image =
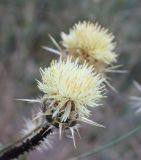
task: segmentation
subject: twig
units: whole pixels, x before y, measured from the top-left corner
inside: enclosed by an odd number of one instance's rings
[[[0,155],[0,160],[8,160],[12,159],[17,158],[25,152],[29,152],[29,151],[34,149],[36,146],[40,145],[43,140],[52,132],[52,128],[51,130],[50,126],[47,125],[43,127],[42,128],[39,133],[38,133],[30,139],[29,138],[24,142],[18,146],[16,146],[12,148],[11,148],[7,151],[1,156]]]
[[[42,128],[42,124],[38,126],[33,130],[23,137],[18,139],[18,140],[15,141],[8,145],[7,145],[0,150],[0,155],[11,148],[16,145],[22,141],[23,141],[33,134],[35,132],[36,132]]]

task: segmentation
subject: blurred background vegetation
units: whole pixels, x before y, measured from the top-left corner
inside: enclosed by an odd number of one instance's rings
[[[39,71],[39,67],[43,67],[48,66],[52,58],[58,58],[42,49],[41,47],[46,45],[54,48],[48,36],[49,32],[59,43],[60,39],[60,32],[65,31],[66,33],[71,26],[76,22],[83,20],[89,20],[93,22],[97,21],[102,25],[110,29],[110,31],[114,33],[117,44],[116,51],[119,55],[118,63],[123,65],[122,69],[130,71],[126,74],[110,74],[111,80],[111,84],[120,91],[117,94],[109,90],[108,100],[104,101],[104,105],[94,110],[92,119],[105,125],[106,129],[98,128],[84,124],[81,125],[80,132],[83,139],[76,138],[77,148],[75,150],[71,139],[65,138],[60,141],[56,138],[53,149],[46,150],[42,153],[35,151],[31,152],[27,157],[27,159],[34,160],[65,160],[76,155],[83,153],[92,148],[95,148],[110,141],[135,127],[141,123],[141,113],[137,114],[129,103],[129,96],[134,95],[140,95],[133,85],[133,79],[141,83],[141,0],[0,0],[0,143],[5,144],[10,142],[20,136],[20,132],[24,124],[24,118],[28,118],[31,117],[31,110],[34,108],[38,108],[38,106],[16,101],[15,98],[35,98],[41,94],[37,88],[35,79],[40,79]],[[141,133],[123,143],[88,158],[86,160],[141,160]]]

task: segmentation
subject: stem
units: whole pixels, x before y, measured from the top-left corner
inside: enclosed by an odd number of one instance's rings
[[[17,158],[25,152],[29,152],[29,151],[34,149],[36,146],[40,145],[43,140],[44,142],[44,139],[52,132],[52,128],[51,130],[50,126],[46,125],[47,126],[43,127],[42,128],[39,133],[38,133],[35,135],[30,139],[28,139],[24,142],[18,146],[13,146],[15,147],[11,148],[2,155],[0,156],[0,160],[8,160],[12,159]]]
[[[139,126],[135,128],[129,132],[118,138],[109,143],[106,144],[95,149],[93,149],[76,157],[69,159],[72,160],[76,160],[88,157],[104,150],[112,147],[113,146],[117,145],[118,144],[124,140],[125,140],[130,137],[134,135],[138,132],[141,131],[141,125],[139,125]]]
[[[19,143],[30,136],[35,132],[36,132],[41,129],[42,125],[42,124],[38,126],[33,130],[23,137],[17,140],[10,144],[5,146],[6,147],[2,147],[4,148],[0,150],[0,154],[1,154],[7,150],[8,150],[12,147]]]

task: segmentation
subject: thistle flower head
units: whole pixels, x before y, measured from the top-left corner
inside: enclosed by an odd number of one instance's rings
[[[98,72],[102,72],[106,66],[111,64],[114,62],[116,62],[116,58],[117,56],[114,51],[115,47],[115,43],[113,43],[114,37],[111,33],[109,33],[108,29],[103,28],[97,23],[94,24],[90,22],[84,22],[80,22],[79,23],[74,25],[74,26],[71,30],[70,28],[69,34],[62,33],[61,35],[62,39],[62,43],[63,45],[66,49],[69,55],[73,56],[74,58],[79,57],[79,58],[83,63],[86,59],[87,62],[95,67]]]
[[[71,58],[67,58],[66,60],[60,60],[59,62],[55,61],[52,62],[50,67],[41,70],[42,81],[40,83],[38,80],[38,86],[40,90],[44,92],[44,95],[42,100],[44,105],[44,113],[46,116],[47,121],[53,123],[56,127],[60,128],[65,127],[63,128],[68,128],[74,126],[80,119],[80,121],[84,121],[89,123],[93,123],[92,122],[88,122],[87,117],[89,116],[90,112],[88,108],[89,107],[94,107],[98,105],[98,103],[103,96],[104,87],[102,83],[103,79],[99,75],[95,73],[93,68],[92,66],[88,66],[86,63],[82,65],[78,65],[78,59],[74,62],[71,61]]]

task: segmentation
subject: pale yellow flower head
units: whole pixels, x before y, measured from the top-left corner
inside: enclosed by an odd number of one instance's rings
[[[100,76],[99,74],[96,74],[92,66],[88,66],[85,62],[83,65],[79,65],[77,60],[74,62],[71,61],[71,58],[68,57],[66,60],[60,60],[57,62],[56,60],[52,61],[51,66],[47,68],[41,70],[42,81],[37,83],[40,90],[44,93],[43,99],[43,103],[45,108],[45,115],[47,116],[47,120],[48,120],[54,123],[58,127],[60,127],[60,125],[64,125],[66,127],[72,126],[77,123],[77,120],[83,121],[89,123],[94,123],[94,125],[99,125],[96,123],[91,121],[85,118],[89,116],[90,112],[88,107],[96,107],[103,96],[104,87],[103,84],[103,80]]]
[[[61,35],[62,39],[62,43],[69,55],[73,56],[73,58],[79,57],[82,63],[86,60],[89,64],[93,65],[98,72],[102,72],[107,65],[111,65],[114,62],[116,62],[117,55],[116,54],[114,51],[115,47],[115,43],[113,42],[114,38],[115,37],[111,34],[113,33],[109,33],[108,29],[102,28],[98,23],[84,22],[86,21],[82,22],[78,22],[80,23],[74,25],[74,26],[71,30],[70,28],[69,34],[62,33]]]

